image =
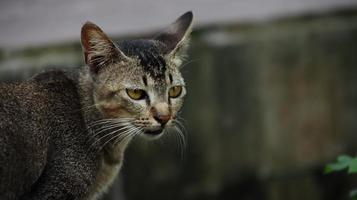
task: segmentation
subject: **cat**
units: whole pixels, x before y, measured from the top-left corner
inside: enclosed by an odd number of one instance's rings
[[[184,80],[180,72],[180,66],[185,55],[191,31],[193,16],[192,12],[186,12],[166,29],[151,39],[143,39],[131,40],[115,43],[97,26],[90,22],[84,24],[81,31],[81,42],[84,55],[85,65],[75,73],[60,70],[41,73],[24,82],[0,84],[0,200],[44,200],[53,199],[80,200],[84,199],[93,200],[101,198],[108,189],[121,168],[125,148],[135,136],[143,136],[149,139],[159,138],[169,129],[175,126],[177,115],[182,106],[186,91]]]

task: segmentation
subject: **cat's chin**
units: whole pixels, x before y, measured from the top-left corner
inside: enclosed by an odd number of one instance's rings
[[[142,135],[145,139],[154,140],[160,138],[163,134],[164,130],[163,129],[160,129],[156,130],[148,130],[144,131]]]

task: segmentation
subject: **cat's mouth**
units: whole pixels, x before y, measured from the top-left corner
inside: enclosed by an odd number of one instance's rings
[[[163,129],[159,129],[157,130],[148,130],[144,131],[144,134],[151,136],[156,136],[160,135],[163,131]]]

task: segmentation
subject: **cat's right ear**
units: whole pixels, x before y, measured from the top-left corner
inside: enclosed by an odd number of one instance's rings
[[[127,57],[120,50],[110,39],[98,26],[91,22],[86,22],[83,26],[81,30],[81,41],[83,49],[84,57],[86,65],[89,67],[92,73],[97,74],[99,70],[110,64],[114,63],[114,62],[127,59]]]
[[[189,40],[189,36],[192,30],[192,27],[193,15],[192,11],[189,11],[179,17],[175,22],[170,25],[165,30],[155,37],[155,39],[163,43],[165,47],[163,49],[163,53],[167,55],[168,55],[169,59],[170,59],[179,66],[180,65],[182,61],[182,57],[184,57],[188,44]]]

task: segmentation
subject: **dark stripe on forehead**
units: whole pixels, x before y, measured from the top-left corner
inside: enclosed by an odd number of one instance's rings
[[[145,72],[149,73],[152,78],[157,79],[164,79],[165,77],[166,67],[166,63],[164,59],[161,55],[159,49],[159,48],[155,42],[148,40],[135,40],[131,41],[127,41],[120,44],[120,47],[124,53],[125,54],[129,56],[136,56],[140,59],[140,64]]]
[[[169,77],[170,84],[172,84],[173,80],[173,78],[171,74],[170,72]]]
[[[144,85],[147,86],[148,85],[147,80],[147,78],[145,74],[142,78],[143,80]]]
[[[141,51],[139,55],[140,63],[145,71],[149,73],[154,79],[159,78],[163,78],[165,75],[166,67],[166,63],[164,59],[157,53],[153,52],[152,48],[151,50],[147,50]]]

